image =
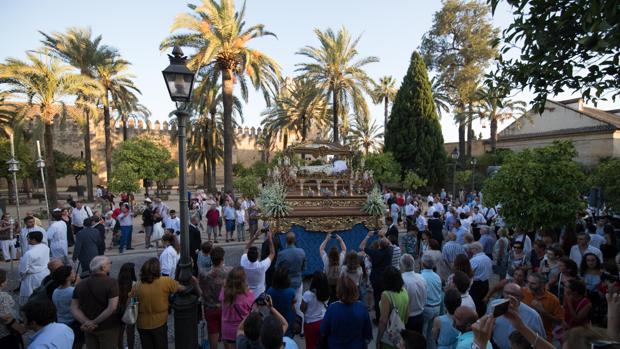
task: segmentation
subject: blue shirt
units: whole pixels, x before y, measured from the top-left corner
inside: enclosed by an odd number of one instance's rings
[[[74,339],[74,333],[67,325],[53,322],[42,328],[34,334],[28,347],[28,349],[64,349],[72,347]]]
[[[495,244],[495,240],[492,236],[487,233],[488,234],[482,234],[480,237],[479,242],[482,244],[484,253],[488,255],[492,255],[493,253],[493,249]]]
[[[469,232],[465,227],[461,226],[455,232],[456,238],[456,242],[460,244],[464,244],[465,243],[464,239],[464,235]]]
[[[236,216],[234,208],[233,208],[229,206],[225,206],[223,212],[224,218],[227,220],[235,220]]]
[[[461,334],[458,337],[458,342],[456,348],[457,349],[471,349],[471,346],[473,342],[474,336],[473,332],[469,331]],[[490,342],[488,342],[486,348],[487,349],[492,349],[492,346]]]
[[[421,272],[422,277],[426,280],[427,286],[427,296],[425,305],[430,306],[436,306],[441,304],[442,292],[442,286],[441,279],[437,273],[430,269],[422,269]]]
[[[447,314],[439,316],[439,321],[440,325],[439,334],[437,341],[437,349],[454,349],[456,346],[459,334],[460,334],[458,330],[453,326],[453,319],[448,315]]]
[[[489,280],[493,272],[492,267],[493,263],[491,259],[483,252],[479,252],[470,259],[470,264],[472,268],[474,274],[473,281],[485,281]]]
[[[461,245],[455,241],[450,240],[443,246],[442,251],[443,258],[447,263],[451,265],[458,254],[466,254],[464,249],[462,245]]]
[[[57,320],[59,323],[68,324],[72,323],[75,319],[71,312],[70,307],[72,300],[73,292],[75,287],[69,287],[65,288],[56,288],[53,293],[52,297],[52,301],[57,309]]]
[[[280,267],[283,264],[287,266],[291,280],[291,287],[295,289],[299,288],[301,284],[302,280],[302,273],[305,268],[306,260],[305,252],[303,249],[291,246],[279,252],[276,261],[276,268]]]
[[[170,229],[175,232],[179,232],[180,230],[180,218],[178,217],[174,217],[176,218],[165,218],[163,222],[166,229]]]
[[[286,319],[289,324],[293,324],[295,320],[295,315],[292,310],[293,302],[296,293],[295,289],[291,288],[282,289],[278,289],[271,287],[265,292],[271,296],[274,308]],[[288,336],[292,335],[292,326],[289,326],[286,335]]]
[[[322,335],[327,336],[328,340],[328,348],[341,349],[339,348],[356,349],[366,349],[366,343],[372,341],[372,326],[370,320],[369,313],[364,305],[359,301],[350,304],[346,304],[338,301],[331,304],[328,308],[322,321],[320,331]]]
[[[493,340],[500,349],[510,349],[509,336],[514,330],[513,326],[511,324],[504,316],[501,316],[496,319],[493,331]],[[542,338],[546,338],[546,335],[540,315],[533,309],[522,302],[519,304],[519,313],[525,325],[527,326],[535,332]],[[487,308],[487,314],[491,314],[493,310],[493,306],[504,299],[498,299],[490,302]]]

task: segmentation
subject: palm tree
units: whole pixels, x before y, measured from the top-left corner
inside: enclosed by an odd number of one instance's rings
[[[363,91],[368,93],[372,81],[363,69],[365,65],[379,61],[378,57],[370,56],[354,61],[358,55],[357,47],[360,37],[353,39],[344,26],[336,34],[332,29],[328,29],[324,32],[318,29],[314,30],[320,42],[320,47],[305,46],[296,53],[310,58],[311,62],[298,64],[298,70],[316,83],[325,92],[327,100],[332,99],[332,124],[333,141],[339,144],[339,120],[342,116],[340,112],[341,106],[348,105],[352,107],[354,114],[364,116],[368,115],[366,102],[364,98]]]
[[[116,121],[120,120],[122,129],[123,141],[127,141],[129,139],[128,130],[128,121],[132,119],[135,121],[140,120],[147,122],[151,114],[150,110],[145,106],[139,103],[138,98],[134,92],[123,87],[118,90],[113,91],[111,95],[114,108],[117,113]]]
[[[103,64],[117,55],[116,49],[101,43],[102,39],[101,35],[94,37],[90,28],[71,27],[64,33],[53,33],[49,35],[43,32],[39,32],[45,37],[42,41],[44,46],[50,49],[51,53],[79,70],[82,75],[95,79],[97,74],[96,67]],[[82,104],[85,108],[83,117],[77,122],[82,126],[84,137],[84,151],[86,168],[87,190],[87,197],[88,201],[93,201],[93,185],[92,158],[90,128],[91,121],[98,125],[99,114],[99,110],[90,108],[90,105],[97,103],[94,99],[87,104]],[[86,98],[81,96],[82,101],[86,103]]]
[[[479,100],[477,111],[479,115],[480,119],[486,119],[490,121],[490,136],[491,152],[495,153],[496,150],[498,123],[508,119],[516,119],[527,112],[526,103],[518,100],[516,101],[506,97],[501,94],[498,89],[481,88],[476,92]]]
[[[260,51],[248,47],[248,43],[254,39],[266,36],[276,36],[272,33],[265,30],[262,24],[245,27],[245,2],[240,11],[236,11],[233,0],[203,0],[200,5],[188,4],[191,12],[177,15],[170,31],[182,30],[183,32],[172,36],[162,42],[160,48],[164,49],[175,45],[194,48],[198,51],[190,59],[189,64],[192,69],[201,71],[213,81],[222,80],[224,141],[224,187],[226,191],[232,191],[232,181],[233,119],[232,121],[234,83],[239,82],[242,98],[247,102],[247,77],[257,90],[261,90],[268,106],[270,105],[270,96],[275,93],[280,77],[280,69],[276,61]]]
[[[128,73],[130,63],[117,55],[96,66],[96,75],[97,79],[102,86],[101,101],[103,105],[104,119],[105,151],[105,160],[108,183],[112,175],[112,155],[111,122],[111,110],[114,100],[122,97],[119,96],[127,96],[130,92],[140,94],[140,90],[135,85],[133,81],[134,76]]]
[[[358,149],[363,147],[365,155],[368,155],[371,150],[378,150],[382,144],[380,140],[384,135],[379,126],[377,125],[376,120],[370,121],[369,117],[363,117],[356,115],[353,120],[351,128],[347,137],[351,146]]]
[[[391,76],[384,76],[379,79],[379,83],[375,84],[372,94],[373,100],[375,104],[384,103],[384,130],[387,129],[387,125],[389,114],[389,103],[394,100],[395,97],[398,90],[395,86],[395,79]]]
[[[49,56],[44,50],[45,57],[40,57],[35,53],[27,52],[27,62],[11,58],[7,59],[5,64],[0,65],[0,81],[7,86],[8,90],[26,99],[29,105],[38,107],[39,116],[44,126],[44,134],[45,154],[48,177],[48,185],[50,205],[56,208],[57,200],[56,171],[53,154],[54,146],[54,136],[52,126],[55,116],[59,114],[66,114],[67,110],[63,102],[64,98],[77,95],[93,95],[97,93],[98,86],[94,81],[83,75],[74,73],[72,67],[63,64],[58,58]]]
[[[438,114],[440,118],[443,116],[443,112],[448,112],[450,109],[450,100],[449,96],[446,92],[444,87],[439,79],[434,76],[431,81],[432,86],[433,100]]]
[[[279,95],[276,97],[272,106],[262,113],[265,118],[261,123],[264,129],[268,130],[274,135],[281,134],[284,139],[284,143],[283,147],[286,148],[288,135],[292,133],[300,137],[303,142],[307,139],[309,129],[313,126],[319,126],[324,123],[327,110],[327,106],[325,102],[323,92],[314,82],[303,76],[293,79],[287,78],[281,86]]]

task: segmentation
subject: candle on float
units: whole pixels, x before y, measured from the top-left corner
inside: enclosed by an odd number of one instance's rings
[[[10,151],[11,157],[14,157],[14,139],[13,134],[10,134]]]
[[[41,153],[40,142],[41,141],[37,140],[37,145],[38,157],[41,158]]]

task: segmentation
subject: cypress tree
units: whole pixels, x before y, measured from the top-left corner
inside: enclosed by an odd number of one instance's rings
[[[443,183],[445,172],[445,153],[441,128],[433,99],[431,84],[429,80],[426,66],[422,57],[418,52],[413,52],[410,65],[394,101],[387,127],[385,141],[385,151],[393,154],[395,159],[400,163],[403,171],[412,170],[428,181],[428,186],[437,187]]]

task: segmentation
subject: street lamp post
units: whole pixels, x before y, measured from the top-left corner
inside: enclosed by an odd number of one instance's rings
[[[48,223],[51,223],[51,216],[49,207],[49,203],[47,193],[45,178],[44,170],[45,166],[45,162],[41,154],[40,143],[37,139],[37,143],[38,159],[36,160],[36,164],[40,171],[43,187],[44,195],[46,206],[48,221]]]
[[[20,164],[18,160],[15,159],[14,144],[14,139],[12,133],[10,136],[10,154],[11,158],[6,162],[8,166],[8,172],[12,174],[15,196],[16,209],[17,217],[17,222],[21,221],[20,220],[20,206],[18,188],[17,181],[17,177],[16,175],[20,168]]]
[[[189,251],[189,226],[188,203],[186,181],[186,123],[189,116],[183,105],[189,103],[193,87],[194,73],[187,68],[186,64],[187,58],[179,47],[175,46],[169,58],[171,64],[162,72],[171,99],[178,105],[174,113],[177,117],[178,131],[179,190],[181,250],[181,255],[178,270],[178,282],[185,286],[190,286],[192,275],[192,262]],[[197,309],[198,303],[198,298],[194,293],[192,287],[188,287],[186,291],[177,295],[173,304],[174,314],[175,348],[196,348],[198,344],[198,335],[197,331],[198,315]]]
[[[472,191],[475,191],[475,172],[476,168],[477,160],[476,158],[472,157],[471,161],[472,169]]]
[[[451,158],[454,160],[453,167],[453,180],[452,201],[455,202],[456,196],[456,178],[455,180],[457,162],[459,158],[459,152],[457,148],[455,147],[451,154]]]

